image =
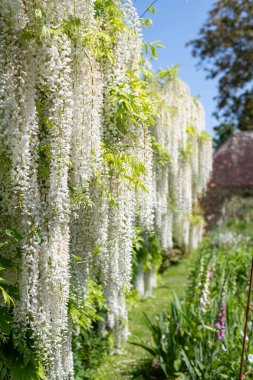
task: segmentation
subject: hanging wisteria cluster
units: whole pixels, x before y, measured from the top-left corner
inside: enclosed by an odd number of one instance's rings
[[[202,239],[204,223],[198,205],[198,200],[205,190],[212,170],[212,140],[205,131],[204,111],[198,100],[192,97],[187,85],[178,78],[176,68],[172,68],[165,71],[161,71],[151,77],[155,91],[155,95],[159,100],[160,115],[156,121],[155,128],[149,128],[152,136],[151,145],[152,152],[151,157],[152,167],[149,171],[149,203],[153,209],[149,215],[149,219],[152,223],[156,234],[160,241],[161,248],[166,252],[177,246],[185,250],[196,249]],[[140,295],[150,294],[150,288],[149,283],[154,283],[155,275],[155,265],[145,271],[143,260],[139,260],[135,281],[135,287]]]
[[[212,141],[204,130],[205,125],[203,108],[197,99],[193,98],[186,84],[181,81],[171,70],[164,74],[159,89],[161,117],[157,120],[154,132],[155,139],[169,155],[169,160],[167,164],[159,165],[159,160],[156,159],[156,203],[155,208],[156,222],[161,241],[162,249],[167,250],[173,247],[173,240],[181,247],[188,248],[191,244],[196,248],[196,242],[201,235],[202,227],[201,218],[193,220],[193,209],[206,188],[212,168]]]
[[[160,89],[161,118],[151,127],[155,112],[155,102],[147,91],[147,84],[140,79],[141,45],[140,21],[131,0],[111,1],[106,4],[99,0],[77,0],[73,1],[43,0],[39,2],[19,0],[2,0],[0,7],[0,149],[1,174],[0,195],[1,229],[14,228],[22,234],[21,253],[17,272],[20,296],[14,310],[16,324],[22,340],[29,330],[50,380],[61,380],[74,378],[71,342],[71,327],[69,317],[69,303],[70,299],[80,308],[84,307],[87,296],[87,283],[90,278],[102,285],[107,300],[108,312],[104,323],[116,336],[116,348],[127,335],[127,311],[124,293],[131,287],[132,267],[132,243],[137,225],[150,233],[157,233],[165,250],[173,246],[173,236],[178,244],[188,246],[190,233],[192,206],[204,190],[209,177],[211,166],[211,142],[203,132],[204,127],[203,112],[199,103],[192,98],[186,86],[179,79],[165,80]],[[159,144],[171,159],[161,166],[153,144]],[[154,267],[149,271],[152,275],[152,288],[155,284]]]

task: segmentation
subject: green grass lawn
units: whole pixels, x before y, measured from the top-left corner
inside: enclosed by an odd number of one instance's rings
[[[156,314],[159,314],[160,310],[166,311],[169,310],[170,302],[173,293],[176,293],[179,297],[182,296],[187,285],[187,279],[191,268],[193,257],[190,256],[185,258],[178,264],[170,267],[166,272],[162,274],[152,297],[142,299],[139,303],[130,310],[129,315],[129,327],[131,334],[129,337],[129,341],[152,345],[151,335],[146,325],[143,313],[146,313],[150,319],[154,319]],[[111,356],[105,364],[100,367],[96,380],[127,380],[131,379],[138,380],[146,380],[146,378],[141,375],[133,375],[133,373],[147,361],[149,354],[139,347],[126,343],[122,350],[122,354]]]

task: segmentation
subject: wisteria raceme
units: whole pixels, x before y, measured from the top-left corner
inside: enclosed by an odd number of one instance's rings
[[[197,191],[198,195],[202,194],[205,188],[210,176],[209,172],[210,173],[212,169],[212,141],[209,136],[204,133],[200,135],[199,142],[199,172],[198,183],[198,187]]]
[[[161,116],[157,122],[154,133],[156,139],[169,154],[170,162],[162,168],[156,165],[157,190],[156,203],[156,224],[160,233],[160,239],[163,249],[167,249],[172,246],[172,232],[174,229],[174,238],[180,246],[189,247],[191,234],[191,218],[193,205],[198,202],[198,199],[204,192],[208,182],[212,166],[212,144],[210,139],[204,130],[204,113],[201,105],[197,100],[192,97],[188,88],[182,81],[172,75],[163,80],[160,90],[160,96],[162,100],[160,108]]]
[[[22,3],[18,3],[12,12],[6,12],[5,18],[0,20],[10,29],[3,28],[3,40],[8,42],[1,54],[7,53],[2,63],[8,64],[2,67],[5,93],[2,97],[3,121],[5,140],[5,149],[9,154],[11,165],[9,176],[10,186],[5,189],[7,198],[12,206],[7,226],[15,227],[25,236],[21,243],[22,254],[19,283],[20,299],[15,308],[15,321],[21,324],[22,329],[31,329],[50,379],[60,379],[69,378],[72,372],[71,355],[69,361],[64,358],[66,343],[63,332],[68,330],[68,313],[67,308],[69,281],[68,264],[69,219],[68,168],[72,114],[72,96],[69,67],[70,59],[70,45],[68,41],[56,36],[38,47],[35,40],[21,43],[15,34],[17,27],[25,27],[24,22],[19,24],[17,20],[23,19],[29,24],[29,14],[24,14]],[[38,177],[41,169],[39,153],[42,146],[41,134],[45,135],[46,124],[49,131],[44,139],[51,154],[47,183],[42,185]],[[47,96],[39,110],[38,103],[45,91],[47,87]],[[6,86],[12,86],[12,94],[8,92]],[[41,244],[38,230],[41,230],[42,242]],[[43,118],[44,125],[39,124]],[[8,1],[4,6],[8,9]]]
[[[40,199],[37,174],[38,148],[38,121],[36,109],[36,94],[35,89],[36,85],[35,64],[34,57],[35,45],[32,43],[21,48],[16,33],[25,25],[26,19],[21,3],[12,3],[4,2],[1,6],[1,16],[0,20],[1,26],[1,80],[1,122],[2,152],[9,163],[3,179],[1,193],[2,200],[1,207],[4,217],[2,228],[6,228],[11,225],[19,230],[24,235],[21,244],[22,253],[19,277],[20,298],[15,310],[15,321],[20,325],[20,339],[27,328],[31,328],[33,332],[33,337],[38,338],[38,331],[40,311],[38,296],[40,290],[39,277],[39,266],[40,244],[34,232],[40,225]]]
[[[167,250],[173,246],[172,237],[172,232],[173,214],[170,199],[170,180],[169,171],[167,167],[166,168],[157,168],[157,172],[156,177],[157,181],[156,196],[155,215],[157,228],[161,235],[161,243],[162,249]]]
[[[76,49],[73,70],[74,81],[73,98],[74,105],[73,116],[72,141],[72,183],[76,190],[81,191],[88,187],[88,181],[99,168],[101,140],[100,136],[101,132],[102,89],[102,84],[101,77],[95,62],[88,58],[81,49]]]
[[[113,141],[113,138],[117,139],[119,136],[119,127],[111,117],[115,110],[118,104],[112,104],[110,101],[110,92],[113,86],[118,86],[126,83],[126,93],[130,90],[127,84],[130,80],[126,74],[132,71],[139,71],[141,56],[141,47],[140,22],[139,18],[131,0],[121,0],[117,2],[123,18],[126,24],[123,30],[117,31],[115,38],[115,42],[112,53],[114,57],[113,62],[106,62],[103,67],[104,77],[104,133],[105,140],[109,139]],[[131,122],[128,128],[136,130],[136,128]],[[127,143],[124,140],[119,142],[122,144]]]
[[[156,287],[156,270],[155,266],[152,266],[152,268],[146,271],[144,275],[145,291],[145,296],[151,296],[154,288]]]
[[[132,0],[119,0],[119,6],[123,13],[123,19],[126,25],[130,32],[126,33],[124,37],[128,47],[127,51],[124,51],[123,56],[124,62],[126,69],[120,67],[125,71],[135,70],[139,71],[140,67],[141,50],[142,44],[141,35],[142,37],[141,30],[141,25],[140,20],[135,7]],[[124,46],[119,39],[119,44],[117,53],[119,56],[122,51],[122,47]]]
[[[154,154],[153,170],[154,174],[153,175],[154,187],[153,191],[155,195],[153,203],[154,203],[155,222],[157,227],[158,233],[160,236],[161,246],[165,251],[173,247],[172,236],[172,221],[173,215],[170,190],[171,186],[172,169],[170,165],[171,162],[164,166],[159,165]],[[170,136],[171,129],[169,126],[168,119],[171,113],[165,112],[162,108],[160,117],[157,121],[154,131],[155,139],[160,143],[162,148],[171,153],[171,134]]]
[[[108,258],[108,262],[103,262],[101,270],[107,300],[110,311],[108,314],[108,321],[109,327],[114,331],[116,338],[116,345],[119,346],[123,332],[121,326],[127,324],[127,315],[124,294],[126,290],[130,286],[131,272],[132,238],[134,234],[135,210],[136,197],[134,187],[113,175],[107,180],[109,190],[115,200],[116,207],[108,206],[108,241],[106,254]],[[116,111],[118,104],[110,101],[111,90],[119,86],[123,85],[127,95],[131,91],[128,83],[130,80],[126,74],[128,72],[139,69],[141,48],[140,29],[140,23],[135,9],[131,0],[129,1],[119,1],[119,7],[122,12],[126,26],[125,30],[119,31],[115,37],[116,41],[113,52],[114,56],[113,64],[108,64],[103,67],[105,83],[104,94],[104,111],[103,136],[106,143],[113,147],[116,145],[120,151],[130,155],[135,154],[135,147],[127,134],[122,134],[119,130],[119,126],[112,116]],[[136,126],[131,121],[127,127],[129,131],[136,135],[141,135],[141,140],[144,137],[140,130],[140,126]],[[152,170],[147,172],[152,177]]]
[[[144,296],[145,292],[144,274],[144,267],[143,263],[139,263],[137,268],[137,272],[135,275],[134,281],[133,283],[136,290],[141,297]]]
[[[199,220],[195,221],[193,220],[191,224],[190,230],[189,247],[194,250],[198,248],[199,244],[201,241],[203,234],[204,225],[204,221],[201,217]]]
[[[137,208],[139,211],[139,222],[141,227],[145,230],[152,230],[154,225],[154,197],[153,192],[154,188],[153,179],[153,155],[151,141],[151,137],[149,131],[144,130],[142,134],[139,139],[139,143],[135,151],[136,156],[139,162],[143,162],[145,166],[145,172],[140,178],[145,187],[146,192],[141,189],[137,192]]]
[[[115,179],[110,184],[112,193],[115,199],[116,205],[110,206],[108,210],[108,238],[106,254],[107,259],[107,263],[102,263],[104,256],[100,254],[102,267],[101,266],[102,278],[102,282],[105,288],[105,292],[109,308],[108,319],[109,328],[115,333],[116,338],[116,345],[120,344],[122,334],[124,331],[119,327],[127,324],[127,314],[124,295],[126,290],[130,288],[131,272],[132,238],[134,234],[135,208],[135,199],[133,190],[126,184]]]
[[[90,30],[90,34],[96,27],[94,16],[94,1],[82,1],[76,1],[75,8],[75,15],[81,18],[82,22],[82,30],[75,45],[72,49],[72,58],[73,66],[72,70],[73,82],[73,116],[72,139],[72,155],[71,159],[72,165],[72,185],[78,191],[84,191],[88,186],[88,181],[99,168],[101,140],[101,123],[102,105],[103,99],[102,95],[103,85],[100,69],[91,48],[84,47],[82,40],[85,36],[85,28]]]
[[[46,306],[45,312],[47,321],[52,321],[50,326],[48,326],[52,349],[58,352],[48,360],[50,374],[52,379],[66,378],[72,369],[64,368],[65,364],[62,360],[65,347],[63,337],[68,325],[68,318],[67,303],[69,295],[69,215],[70,211],[68,181],[68,165],[70,154],[71,125],[73,114],[73,107],[71,81],[70,60],[71,47],[69,41],[63,37],[53,36],[44,47],[43,55],[40,59],[40,65],[39,78],[41,91],[44,86],[48,88],[47,99],[44,111],[47,115],[48,128],[46,137],[50,145],[50,167],[45,191],[42,195],[43,220],[42,229],[44,240],[41,247],[42,251],[40,267],[41,271],[41,303]],[[43,63],[43,56],[47,59]]]
[[[38,184],[36,172],[37,164],[38,132],[38,127],[35,102],[35,78],[34,67],[35,63],[33,59],[34,45],[21,50],[15,36],[11,34],[11,30],[8,30],[9,36],[5,36],[8,42],[8,47],[12,53],[6,56],[5,67],[3,74],[2,101],[1,107],[3,111],[2,126],[2,131],[5,142],[6,155],[8,153],[11,164],[9,175],[10,182],[5,189],[6,201],[3,196],[3,203],[7,208],[6,210],[9,215],[12,222],[26,237],[22,242],[22,262],[20,274],[20,301],[17,308],[17,318],[24,328],[29,323],[28,317],[36,321],[39,313],[38,306],[38,260],[40,249],[39,244],[35,236],[31,231],[32,226],[35,230],[40,224],[40,214]],[[36,322],[32,327],[36,329]],[[7,202],[9,202],[10,210],[9,208]]]

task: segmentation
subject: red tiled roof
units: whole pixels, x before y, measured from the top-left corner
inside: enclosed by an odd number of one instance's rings
[[[218,150],[214,155],[213,168],[213,173],[209,185],[211,187],[236,186],[240,187],[247,186],[253,186],[253,131],[241,131],[233,134]]]

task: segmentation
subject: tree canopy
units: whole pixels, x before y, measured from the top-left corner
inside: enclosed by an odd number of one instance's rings
[[[205,66],[208,73],[208,78],[218,78],[217,110],[215,116],[223,123],[233,124],[241,130],[249,130],[253,129],[253,75],[253,3],[249,0],[218,0],[210,11],[208,19],[200,30],[198,38],[187,43],[193,47],[193,56],[198,57]]]

